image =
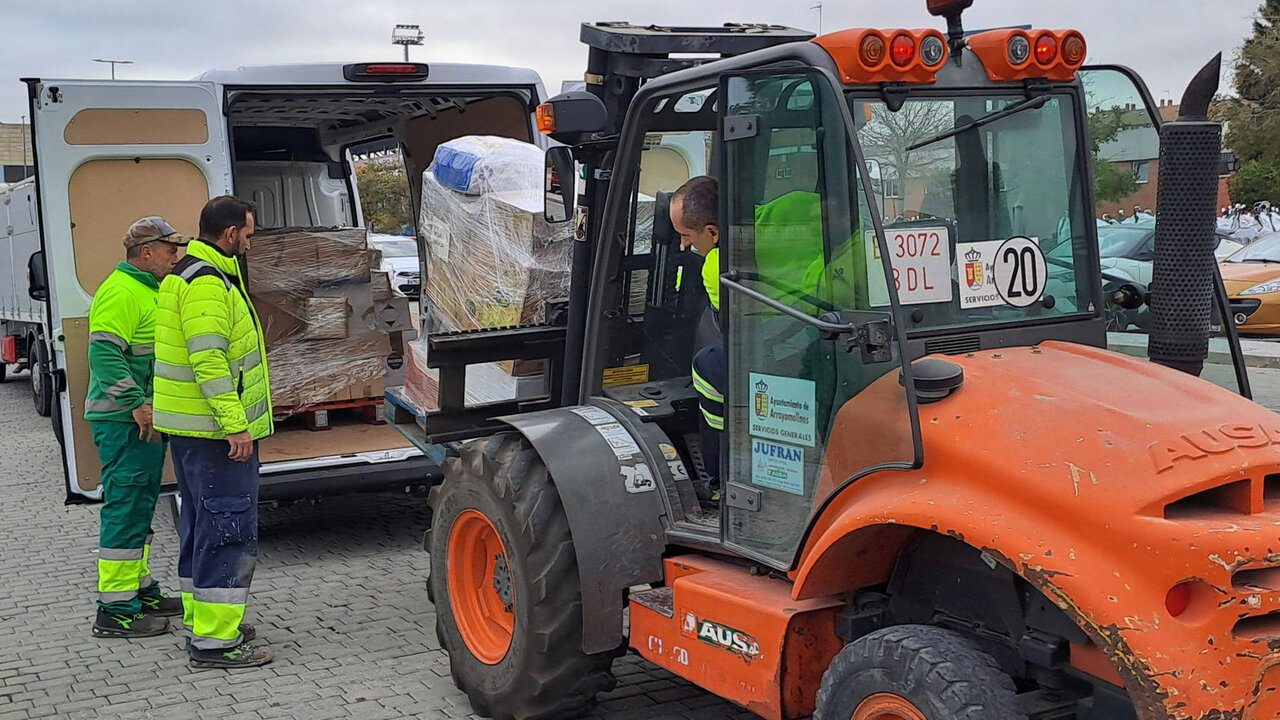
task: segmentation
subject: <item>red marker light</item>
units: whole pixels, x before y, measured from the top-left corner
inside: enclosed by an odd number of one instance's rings
[[[1036,39],[1034,50],[1035,59],[1039,65],[1047,65],[1053,62],[1057,58],[1058,52],[1058,40],[1052,34],[1043,34]]]
[[[1068,65],[1075,66],[1080,65],[1084,61],[1086,54],[1086,45],[1084,40],[1080,35],[1072,34],[1067,36],[1062,45],[1062,56],[1064,60]]]
[[[915,59],[916,53],[916,45],[914,40],[908,35],[899,35],[893,38],[890,48],[890,53],[894,64],[899,67],[906,67]]]
[[[886,47],[884,41],[879,37],[875,35],[868,35],[862,40],[859,51],[860,59],[864,66],[871,68],[877,67],[884,61],[886,53]]]

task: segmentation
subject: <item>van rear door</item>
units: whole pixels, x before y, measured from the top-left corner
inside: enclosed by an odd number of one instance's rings
[[[69,501],[100,498],[100,464],[82,411],[87,388],[88,313],[95,290],[124,255],[121,238],[133,220],[150,215],[164,216],[181,234],[196,235],[200,209],[209,198],[230,192],[230,167],[219,93],[212,82],[178,82],[73,81],[28,79],[43,247],[50,284],[50,372],[54,379],[53,421],[61,431]]]

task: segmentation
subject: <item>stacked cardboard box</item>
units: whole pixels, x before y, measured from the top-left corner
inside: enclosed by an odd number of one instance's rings
[[[441,145],[431,167],[424,173],[419,230],[427,256],[427,273],[424,285],[426,328],[432,332],[464,331],[543,323],[546,302],[567,297],[571,246],[571,224],[548,224],[543,217],[543,153],[538,147],[506,138],[466,137]],[[468,369],[467,400],[480,402],[515,398],[528,383],[517,382],[517,378],[542,374],[542,361],[508,361]],[[434,376],[426,372],[424,397],[432,407],[436,396]],[[414,348],[421,356],[425,347]]]
[[[403,322],[386,323],[387,308],[393,305],[388,286],[384,297],[385,274],[371,269],[378,258],[368,247],[366,230],[357,228],[290,228],[257,232],[247,258],[249,291],[264,328],[274,405],[279,413],[327,402],[381,397],[384,392],[388,358],[404,326]],[[408,316],[407,302],[402,311]]]

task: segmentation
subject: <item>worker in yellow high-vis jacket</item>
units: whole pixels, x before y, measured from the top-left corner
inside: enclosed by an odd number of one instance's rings
[[[255,228],[254,205],[230,196],[211,199],[200,213],[200,237],[190,243],[187,254],[160,286],[156,330],[155,428],[169,435],[181,505],[179,570],[191,667],[245,667],[271,662],[273,651],[254,642],[256,633],[243,620],[257,555],[258,441],[273,431],[267,362],[262,328],[249,297],[239,258],[248,251]]]
[[[159,283],[174,267],[187,240],[160,217],[146,217],[134,223],[124,237],[126,256],[96,291],[89,315],[89,384],[84,413],[100,456],[103,504],[100,513],[100,535],[98,557],[98,608],[92,631],[96,637],[132,638],[156,635],[168,631],[168,616],[182,614],[181,600],[164,596],[149,570],[151,526],[160,489],[166,446],[152,425],[152,390],[156,299]]]
[[[672,225],[680,237],[682,251],[691,248],[703,257],[702,277],[717,329],[719,325],[720,293],[719,222],[719,201],[718,182],[710,176],[698,176],[687,181],[671,196],[669,213]],[[695,480],[695,490],[702,503],[717,503],[720,498],[720,449],[724,426],[724,389],[727,383],[727,360],[722,342],[714,342],[697,350],[692,361],[692,380],[699,397],[701,419],[699,423],[703,464],[708,477]]]

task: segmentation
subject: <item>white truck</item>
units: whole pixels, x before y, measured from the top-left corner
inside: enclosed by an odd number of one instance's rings
[[[99,462],[82,414],[87,384],[87,317],[94,290],[122,257],[121,234],[135,218],[161,214],[182,233],[195,235],[200,208],[211,197],[229,193],[257,202],[259,228],[364,226],[351,158],[352,150],[390,141],[402,151],[415,207],[419,201],[421,176],[439,143],[470,134],[499,135],[537,143],[534,110],[545,94],[537,73],[524,69],[476,65],[386,62],[285,65],[214,70],[188,82],[27,79],[33,130],[36,178],[4,195],[10,216],[30,217],[24,231],[9,237],[0,268],[0,318],[14,337],[12,363],[33,365],[38,407],[43,387],[64,458],[69,503],[99,498]],[[441,457],[415,446],[390,425],[352,424],[322,432],[284,428],[262,444],[262,497],[264,501],[423,484],[436,476]]]

